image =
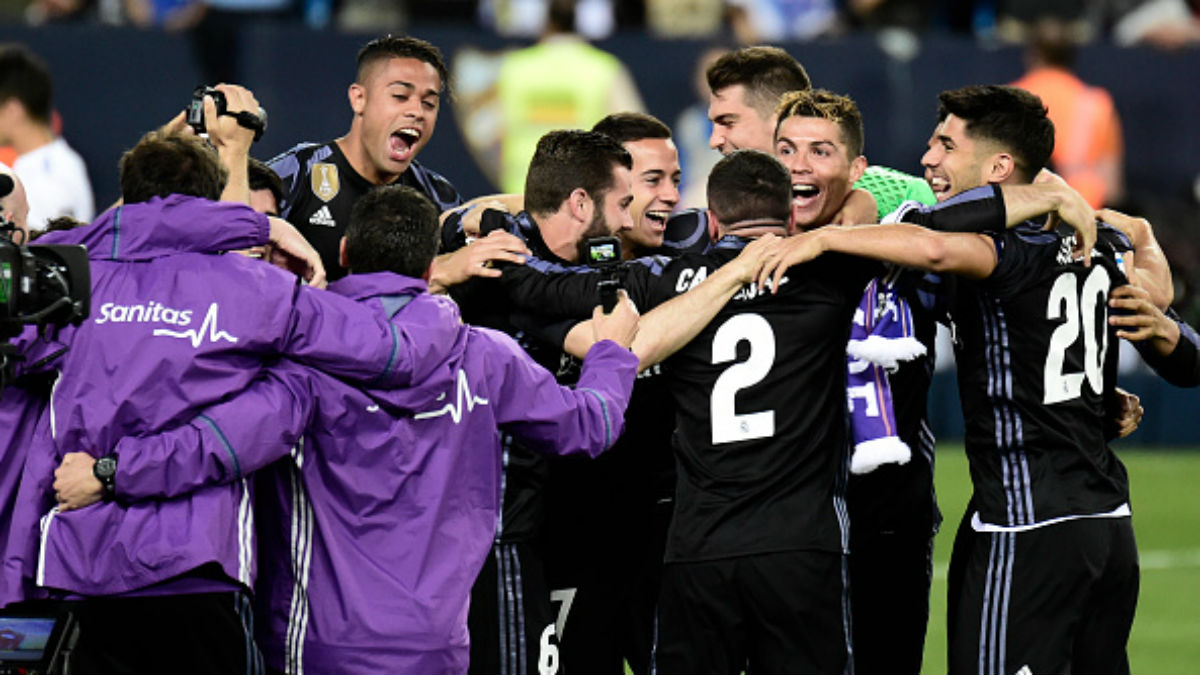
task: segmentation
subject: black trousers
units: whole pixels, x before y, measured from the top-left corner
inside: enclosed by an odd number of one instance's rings
[[[122,598],[93,598],[73,603],[73,609],[79,621],[79,639],[71,659],[71,675],[160,675],[164,673],[206,675],[257,675],[264,672],[263,660],[253,637],[253,619],[249,594],[242,592],[218,592],[152,597]]]
[[[853,621],[852,640],[856,675],[916,675],[920,673],[929,614],[929,597],[932,574],[932,536],[927,533],[892,532],[888,533],[867,532],[860,534],[852,529],[849,563]]]
[[[468,623],[470,638],[470,674],[477,675],[552,675],[559,672],[558,640],[555,634],[555,615],[551,607],[540,551],[530,543],[503,543],[494,545],[472,589]]]

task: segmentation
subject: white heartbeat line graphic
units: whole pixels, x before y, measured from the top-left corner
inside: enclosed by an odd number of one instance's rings
[[[209,342],[214,342],[220,339],[233,343],[239,342],[237,338],[217,328],[217,318],[218,307],[217,303],[211,303],[203,321],[198,330],[190,329],[180,332],[164,329],[154,329],[153,336],[165,336],[191,340],[193,348],[198,348],[207,330]]]
[[[439,410],[415,414],[414,419],[423,419],[442,416],[449,413],[456,424],[460,422],[462,416],[464,401],[468,412],[474,409],[475,405],[488,405],[488,400],[472,395],[465,372],[461,368],[458,372],[456,402],[448,403]],[[446,394],[444,393],[438,397],[439,402],[445,398]]]

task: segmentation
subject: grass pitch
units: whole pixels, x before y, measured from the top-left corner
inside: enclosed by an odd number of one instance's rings
[[[1200,675],[1200,488],[1200,449],[1127,448],[1117,443],[1115,447],[1129,471],[1131,483],[1131,502],[1142,570],[1139,603],[1129,647],[1132,672],[1162,675]],[[946,519],[935,543],[935,574],[931,595],[931,613],[927,636],[923,674],[946,673],[946,573],[953,536],[971,489],[966,459],[961,446],[939,445],[935,472],[939,503]]]

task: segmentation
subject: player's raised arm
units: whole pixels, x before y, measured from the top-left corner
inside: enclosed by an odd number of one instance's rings
[[[887,224],[854,227],[828,226],[791,237],[772,253],[756,277],[761,287],[769,277],[773,279],[773,288],[777,288],[787,268],[813,259],[827,251],[875,259],[937,272],[950,272],[977,279],[986,278],[995,268],[997,261],[995,247],[987,235],[959,233],[939,233],[911,224]]]

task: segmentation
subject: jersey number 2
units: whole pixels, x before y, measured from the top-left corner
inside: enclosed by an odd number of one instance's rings
[[[1075,275],[1069,272],[1062,273],[1056,280],[1048,297],[1047,319],[1065,319],[1065,323],[1058,326],[1052,334],[1044,370],[1044,404],[1052,404],[1079,398],[1085,377],[1093,391],[1098,394],[1103,392],[1103,360],[1107,347],[1107,330],[1097,324],[1097,312],[1099,307],[1101,321],[1107,322],[1106,303],[1111,282],[1107,270],[1097,264],[1086,278],[1081,292],[1077,292]],[[1083,358],[1084,372],[1063,372],[1065,352],[1078,340],[1082,328],[1083,339]]]
[[[772,329],[768,321],[758,314],[741,314],[730,318],[717,330],[712,343],[712,364],[720,364],[734,360],[737,356],[737,347],[742,340],[749,342],[750,352],[747,360],[732,365],[719,376],[713,388],[710,401],[710,414],[713,445],[771,437],[775,431],[774,411],[739,414],[735,413],[735,398],[738,391],[756,384],[765,378],[774,362],[776,346]]]

